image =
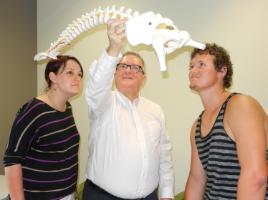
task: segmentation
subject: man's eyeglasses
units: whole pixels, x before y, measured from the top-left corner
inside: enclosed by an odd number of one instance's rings
[[[130,68],[130,70],[136,73],[140,72],[144,74],[144,72],[143,68],[139,65],[134,64],[132,65],[122,63],[118,63],[116,69],[119,70],[127,70],[127,68]]]

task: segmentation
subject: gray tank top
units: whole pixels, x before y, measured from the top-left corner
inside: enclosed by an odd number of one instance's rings
[[[225,131],[223,122],[225,109],[229,100],[232,96],[236,95],[236,93],[232,93],[225,101],[222,106],[215,121],[213,126],[209,133],[206,137],[201,137],[201,119],[203,112],[199,115],[197,124],[195,136],[195,140],[200,160],[206,173],[207,179],[204,197],[204,199],[209,200],[235,200],[236,198],[237,185],[240,173],[240,167],[237,154],[236,143],[229,137]],[[268,191],[266,188],[266,196],[265,200],[268,200]],[[268,157],[268,149],[267,151],[267,159]]]

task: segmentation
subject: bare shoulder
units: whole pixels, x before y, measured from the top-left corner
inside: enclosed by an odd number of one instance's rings
[[[227,106],[225,117],[225,121],[231,129],[235,127],[241,129],[241,126],[246,127],[253,126],[252,124],[254,124],[254,126],[258,126],[264,127],[265,123],[267,123],[267,116],[264,110],[259,102],[254,98],[250,96],[242,94],[238,94],[238,95],[233,96],[230,100]]]
[[[242,94],[238,94],[238,95],[233,96],[230,100],[227,107],[227,113],[234,115],[237,117],[237,115],[243,115],[248,114],[250,115],[259,114],[263,115],[264,118],[267,117],[260,103],[254,98],[250,96]]]
[[[268,115],[266,114],[265,127],[266,133],[268,136]],[[268,141],[268,138],[267,139]],[[267,143],[267,145],[268,145],[268,144]]]
[[[195,137],[195,133],[197,125],[197,121],[199,120],[196,119],[193,124],[191,128],[191,137],[190,135],[191,139],[192,141]]]

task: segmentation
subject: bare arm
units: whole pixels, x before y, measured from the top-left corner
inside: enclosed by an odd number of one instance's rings
[[[196,122],[195,122],[192,128],[191,133],[191,162],[190,171],[188,177],[188,178],[185,189],[185,199],[188,200],[203,200],[204,193],[206,180],[205,172],[203,168],[200,160],[198,155],[197,148],[195,142],[195,136]]]
[[[5,175],[7,179],[8,186],[10,195],[12,200],[22,200],[26,199],[24,197],[23,185],[22,176],[22,168],[20,164],[16,164],[11,166],[5,167]]]
[[[267,141],[265,127],[266,115],[261,107],[257,101],[250,97],[242,95],[237,95],[230,100],[230,103],[227,108],[226,117],[227,126],[229,127],[237,145],[238,158],[240,163],[241,169],[237,190],[237,200],[263,200],[265,195],[267,180],[267,164],[266,157]]]

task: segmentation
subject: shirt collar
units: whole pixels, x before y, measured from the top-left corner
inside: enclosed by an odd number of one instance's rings
[[[119,98],[119,99],[124,106],[131,106],[135,105],[137,107],[139,105],[141,97],[140,94],[139,94],[137,98],[132,101],[122,93],[120,91],[116,90],[117,95]]]

